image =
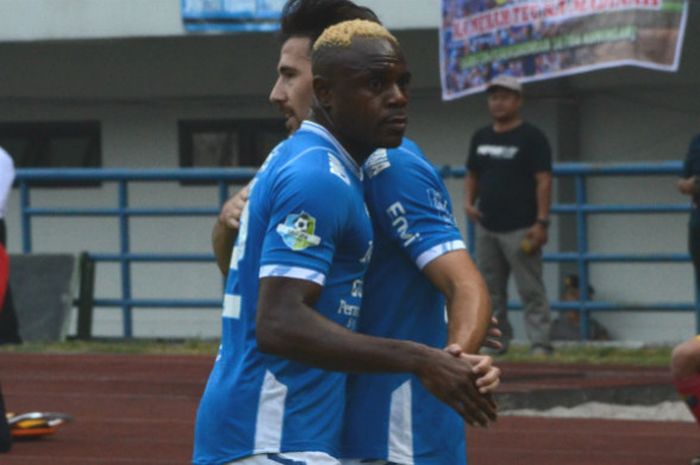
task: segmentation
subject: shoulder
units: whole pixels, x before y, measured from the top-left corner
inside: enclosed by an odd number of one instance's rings
[[[489,136],[494,133],[493,132],[492,127],[491,125],[486,125],[476,130],[473,135],[472,139],[474,140],[484,138]]]
[[[434,171],[432,166],[416,143],[408,139],[404,139],[402,143],[399,147],[391,149],[380,149],[374,152],[367,160],[363,166],[364,173],[370,181],[380,175],[384,178],[401,175],[401,179],[412,172],[421,171],[430,172]]]
[[[546,139],[546,136],[543,130],[536,126],[528,122],[524,122],[521,127],[522,131],[526,134],[533,137]]]
[[[278,186],[292,189],[299,192],[305,192],[312,196],[321,195],[325,200],[332,194],[334,199],[354,191],[353,180],[354,175],[341,161],[341,155],[326,147],[308,147],[296,153],[291,153],[278,168],[275,177]]]

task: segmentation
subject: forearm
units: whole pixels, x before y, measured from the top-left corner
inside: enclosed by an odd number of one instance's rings
[[[490,324],[491,310],[491,304],[488,289],[481,275],[473,261],[465,250],[456,250],[438,257],[429,263],[423,268],[423,272],[433,284],[445,297],[447,304],[448,326],[448,345],[458,343],[464,352],[476,353],[486,336]]]
[[[487,286],[471,259],[467,268],[467,277],[462,284],[455,288],[453,294],[447,297],[448,329],[448,344],[458,344],[465,353],[478,353],[489,328],[491,315],[491,302]]]
[[[225,276],[228,274],[233,246],[237,236],[238,231],[225,226],[221,221],[217,219],[212,230],[212,247],[215,257],[217,265],[221,272]]]
[[[416,342],[373,337],[353,332],[321,315],[306,302],[290,298],[289,294],[285,295],[285,289],[277,286],[274,294],[269,292],[264,278],[261,285],[256,332],[258,347],[262,352],[269,353],[294,360],[327,370],[351,372],[416,372],[427,351],[433,350]]]
[[[290,316],[265,325],[262,329],[266,334],[258,333],[258,342],[262,351],[294,360],[327,370],[350,372],[414,372],[427,347],[414,342],[373,337],[353,332],[335,323],[319,314],[310,307],[300,304],[300,308],[290,309],[286,314]]]
[[[551,203],[551,174],[542,174],[537,176],[536,185],[537,216],[538,219],[545,219],[549,218]]]

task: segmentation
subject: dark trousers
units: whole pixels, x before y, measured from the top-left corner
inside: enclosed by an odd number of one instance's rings
[[[9,451],[11,447],[11,441],[10,430],[6,418],[6,412],[5,408],[1,388],[0,390],[0,453]]]
[[[16,314],[14,307],[11,289],[8,283],[5,299],[2,309],[0,312],[0,344],[11,343],[17,344],[22,342],[19,332]],[[6,246],[6,228],[4,219],[0,219],[0,242],[4,246]]]

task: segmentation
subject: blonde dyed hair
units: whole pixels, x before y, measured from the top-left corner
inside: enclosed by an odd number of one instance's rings
[[[342,22],[329,27],[321,34],[314,44],[313,51],[328,47],[331,48],[346,48],[351,46],[353,38],[360,37],[386,39],[398,46],[399,42],[385,27],[375,22],[365,20],[357,19]]]

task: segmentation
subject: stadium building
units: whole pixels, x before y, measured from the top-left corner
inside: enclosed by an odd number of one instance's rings
[[[3,0],[0,5],[0,143],[16,158],[18,167],[146,168],[151,169],[218,166],[256,166],[285,134],[277,110],[266,101],[274,80],[279,44],[273,32],[206,33],[187,31],[180,0]],[[671,74],[629,66],[526,84],[525,117],[545,131],[553,145],[555,162],[622,163],[682,160],[691,137],[700,131],[700,2],[691,1],[679,71]],[[373,9],[401,41],[413,71],[410,134],[436,165],[463,166],[471,134],[489,121],[483,92],[445,103],[441,100],[438,27],[441,21],[439,0],[359,0]],[[592,263],[589,278],[596,288],[596,299],[620,303],[691,302],[694,298],[690,263]],[[685,253],[687,213],[649,215],[631,214],[591,215],[588,230],[589,251],[599,253]],[[133,298],[220,299],[223,281],[213,263],[135,263],[131,268]],[[40,218],[31,221],[34,252],[114,252],[120,247],[116,218]],[[157,218],[132,218],[129,232],[132,252],[209,253],[212,218]],[[674,342],[690,336],[695,323],[693,312],[614,311],[595,315],[619,341]],[[683,204],[686,200],[675,191],[675,175],[622,177],[591,177],[587,183],[590,204]],[[191,308],[134,308],[134,335],[138,337],[216,337],[219,332],[219,310]],[[131,204],[139,207],[214,206],[218,200],[216,186],[178,182],[136,184],[129,193]],[[69,182],[57,187],[32,189],[32,206],[80,208],[115,205],[116,191],[109,183],[76,186]],[[569,215],[565,221],[554,217],[546,252],[573,251],[576,246],[576,227]],[[96,296],[112,299],[121,296],[119,265],[100,262],[97,271]],[[93,333],[101,337],[122,335],[122,316],[118,308],[96,308]],[[19,190],[14,189],[7,214],[10,253],[22,252]],[[574,264],[547,264],[545,276],[550,299],[558,300],[561,276],[576,269]],[[573,188],[570,181],[555,182],[554,203],[573,202]],[[462,179],[448,180],[457,218],[462,219]],[[511,315],[518,337],[523,338],[520,313]]]

